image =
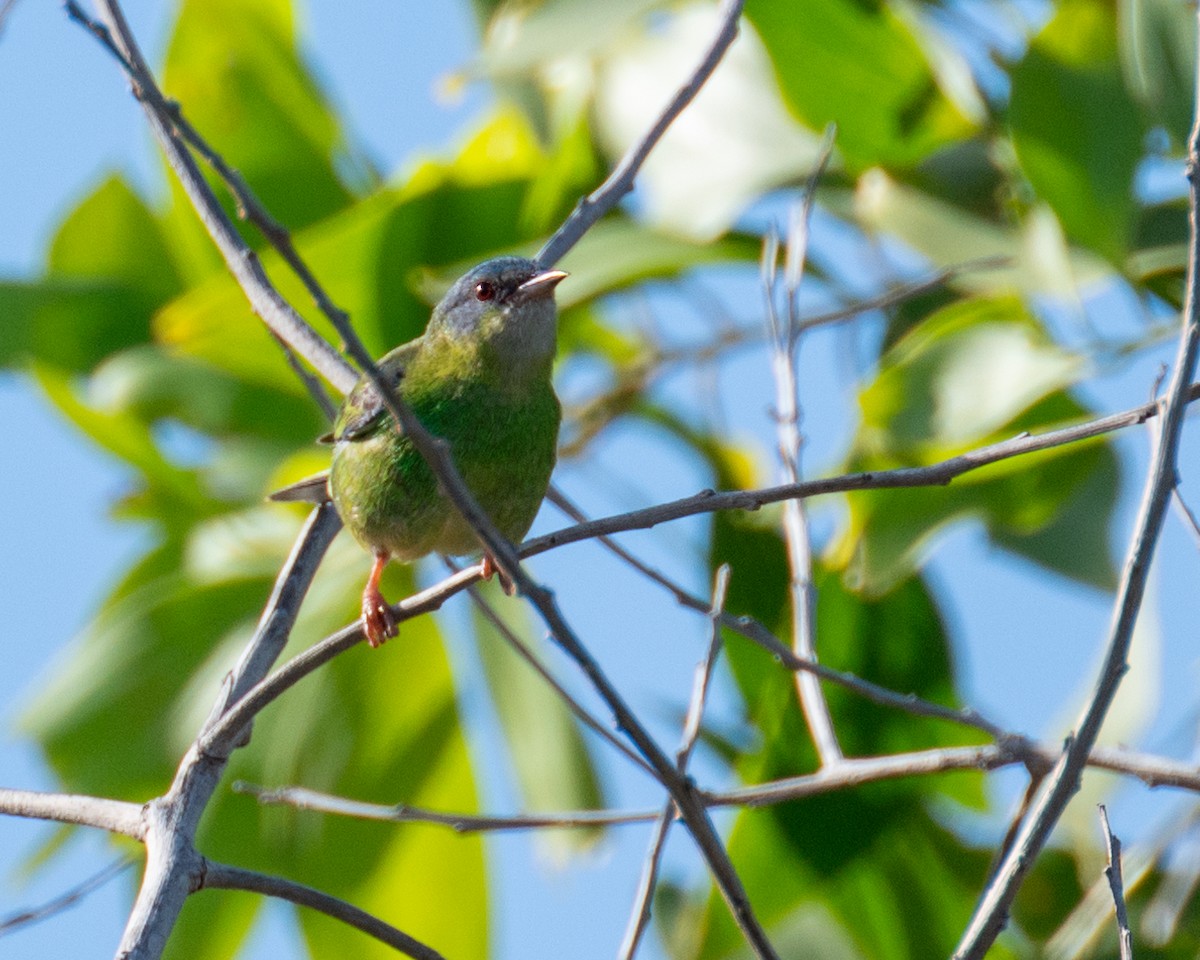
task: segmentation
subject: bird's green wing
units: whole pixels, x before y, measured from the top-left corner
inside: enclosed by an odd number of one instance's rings
[[[341,406],[332,434],[334,442],[361,440],[371,434],[383,421],[386,410],[381,397],[374,385],[364,375]],[[377,365],[381,373],[398,389],[405,369],[421,346],[421,340],[417,339],[396,348],[383,357]]]

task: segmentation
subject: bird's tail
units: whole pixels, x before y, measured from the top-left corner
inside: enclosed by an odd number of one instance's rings
[[[321,503],[331,500],[328,484],[329,478],[329,471],[322,472],[306,478],[268,494],[268,499],[279,502],[298,502]]]

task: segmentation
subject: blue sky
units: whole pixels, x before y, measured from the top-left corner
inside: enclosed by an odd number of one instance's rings
[[[139,532],[108,521],[106,510],[126,482],[119,468],[75,435],[20,377],[0,373],[0,419],[6,442],[5,468],[0,475],[0,600],[9,632],[0,651],[0,784],[47,789],[54,787],[34,750],[10,725],[17,709],[140,545]],[[113,62],[53,4],[19,1],[0,41],[0,276],[17,277],[34,273],[57,220],[106,172],[120,169],[152,197],[162,191],[157,162],[142,118]],[[959,666],[970,701],[1024,732],[1058,736],[1090,678],[1108,620],[1109,598],[1058,580],[994,551],[977,528],[964,525],[941,540],[931,570],[962,644]],[[418,150],[435,150],[449,143],[486,101],[480,90],[451,105],[436,101],[437,80],[470,58],[473,28],[464,3],[407,4],[370,0],[346,16],[342,4],[312,3],[302,14],[306,47],[336,104],[383,170],[395,170]],[[598,854],[564,872],[537,856],[526,837],[500,837],[492,846],[500,893],[495,920],[501,958],[560,956],[563,943],[594,943],[601,955],[615,950],[646,841],[642,831],[617,832]],[[1191,606],[1200,576],[1196,551],[1180,523],[1169,520],[1152,608],[1161,618],[1161,665],[1141,664],[1150,703],[1163,702],[1148,739],[1151,746],[1178,750],[1194,699],[1196,672]],[[15,958],[69,955],[83,959],[110,956],[122,924],[128,885],[112,883],[73,910],[4,941],[0,953]],[[695,646],[662,655],[679,682],[666,691],[641,672],[636,634],[618,622],[605,631],[603,653],[620,685],[661,717],[664,738],[686,693]],[[846,338],[829,331],[807,341],[803,357],[808,423],[845,425],[854,391],[844,365]],[[50,898],[113,856],[99,837],[80,834],[60,862],[31,881],[0,873],[0,916]],[[763,353],[749,350],[721,369],[747,437],[768,464],[772,443]],[[597,454],[616,473],[630,463],[651,463],[657,490],[687,494],[708,481],[664,456],[644,432],[617,430]],[[580,563],[609,577],[624,576],[598,551],[545,559],[538,568],[574,617],[585,624],[608,617],[576,573]],[[1099,408],[1110,411],[1142,402],[1166,349],[1109,372],[1087,391]],[[652,560],[705,590],[696,570],[678,557],[701,536],[699,525],[681,524],[629,541]],[[1120,442],[1128,485],[1115,538],[1121,555],[1140,484],[1148,437],[1135,430]],[[140,0],[126,4],[127,15],[154,63],[170,22],[169,5]],[[51,837],[50,827],[0,819],[0,864],[11,865]],[[595,476],[567,468],[559,479],[595,513],[627,507],[624,497],[599,488]],[[1166,801],[1134,788],[1110,811],[1118,834],[1136,833],[1131,823],[1160,813]],[[272,907],[248,954],[255,958],[300,953],[289,941],[281,907]],[[490,805],[511,810],[516,801],[487,742],[478,748]],[[651,615],[650,627],[665,636],[682,633],[699,643],[698,622],[668,609]],[[827,429],[815,438],[809,461],[814,472],[835,459],[845,430]],[[678,875],[695,876],[694,859],[677,839],[669,862]],[[667,606],[643,584],[629,582],[631,605]],[[639,786],[619,779],[617,793],[621,801],[647,801]],[[487,741],[488,710],[477,707],[473,725]],[[1197,462],[1195,443],[1187,443],[1182,468]],[[834,516],[818,510],[818,529],[829,530]],[[683,377],[669,389],[693,391],[697,384]],[[1016,777],[999,780],[1002,797],[1017,783]],[[468,690],[471,682],[469,656],[462,655]],[[557,525],[557,517],[543,515],[541,528]]]

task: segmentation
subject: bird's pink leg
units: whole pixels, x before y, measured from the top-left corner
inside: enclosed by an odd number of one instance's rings
[[[490,581],[494,575],[498,576],[501,587],[508,596],[514,596],[516,592],[515,586],[512,582],[496,564],[494,559],[490,554],[485,553],[481,562],[481,578],[486,581]]]
[[[381,646],[387,638],[395,636],[397,630],[397,623],[388,603],[380,591],[379,582],[390,555],[387,551],[376,550],[374,560],[362,597],[362,614],[364,629],[368,643],[373,649]]]

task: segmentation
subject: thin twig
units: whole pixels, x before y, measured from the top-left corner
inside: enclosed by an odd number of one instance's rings
[[[731,572],[728,564],[721,564],[714,577],[711,606],[708,612],[709,628],[709,641],[705,656],[697,666],[694,677],[693,690],[685,720],[681,744],[676,754],[676,762],[681,772],[685,771],[701,732],[702,720],[714,670],[722,646],[721,631],[721,618],[724,611]]]
[[[379,941],[416,960],[445,960],[440,953],[409,935],[341,899],[302,884],[284,878],[222,864],[206,860],[199,889],[227,889],[257,892],[316,910],[359,930]]]
[[[631,530],[648,529],[665,522],[705,513],[734,509],[751,511],[796,497],[809,497],[860,490],[914,488],[946,485],[963,474],[1015,457],[1099,437],[1122,428],[1145,422],[1160,413],[1159,404],[1145,404],[1122,412],[1039,434],[1024,433],[926,466],[854,473],[754,490],[719,491],[705,490],[688,497],[570,527],[528,541],[521,547],[521,556],[528,557],[566,544]],[[1192,384],[1185,397],[1190,404],[1200,396],[1200,384]]]
[[[1105,805],[1099,803],[1098,810],[1105,842],[1107,864],[1105,873],[1111,892],[1114,904],[1119,940],[1119,953],[1121,960],[1133,960],[1132,936],[1128,918],[1122,877],[1121,846],[1119,839],[1112,833]]]
[[[991,771],[1019,763],[1043,772],[1061,755],[1057,746],[1035,744],[1013,735],[995,744],[976,747],[925,750],[879,757],[850,758],[834,772],[829,770],[741,787],[727,792],[706,792],[702,798],[706,805],[721,807],[767,806],[806,797],[826,794],[881,781],[961,770]],[[396,823],[421,823],[451,828],[459,833],[496,832],[551,828],[590,828],[654,822],[661,816],[661,810],[585,810],[519,815],[471,814],[431,810],[403,804],[385,805],[333,796],[301,787],[269,789],[237,781],[233,790],[257,797],[261,803],[282,805],[353,818]],[[1200,766],[1118,748],[1098,748],[1089,759],[1089,766],[1135,777],[1151,787],[1168,786],[1200,794]]]
[[[640,878],[628,924],[618,951],[618,960],[632,960],[650,919],[652,899],[657,882],[659,866],[671,825],[675,819],[675,807],[669,801],[657,816]]]
[[[237,780],[233,786],[235,792],[253,796],[263,805],[278,805],[360,819],[400,823],[420,823],[448,827],[461,834],[514,831],[549,828],[589,828],[647,822],[659,815],[654,810],[634,811],[590,810],[509,815],[483,815],[429,810],[405,804],[388,805],[364,802],[335,796],[301,787],[267,788]]]
[[[1148,473],[1138,519],[1119,586],[1107,648],[1095,691],[1080,717],[1078,729],[1046,783],[1010,853],[983,894],[954,954],[960,960],[982,960],[1006,923],[1014,898],[1025,876],[1079,784],[1081,774],[1128,665],[1128,653],[1154,553],[1176,477],[1179,445],[1186,405],[1200,347],[1200,231],[1196,214],[1200,198],[1200,81],[1198,77],[1196,119],[1189,140],[1187,171],[1190,192],[1188,281],[1185,308],[1176,361],[1163,412],[1161,431]]]
[[[642,165],[670,125],[695,97],[707,81],[736,37],[743,0],[724,0],[719,14],[721,26],[705,56],[644,136],[632,146],[605,181],[596,191],[580,200],[570,216],[542,248],[535,259],[544,267],[552,267],[573,247],[592,225],[608,212],[633,188],[635,179]]]
[[[96,890],[100,888],[131,866],[136,861],[132,857],[119,857],[92,875],[63,893],[40,905],[15,912],[0,921],[0,937],[8,935],[62,913]]]
[[[973,259],[939,269],[921,278],[896,285],[873,297],[855,300],[834,310],[798,318],[797,331],[803,333],[815,328],[844,322],[871,311],[888,309],[943,286],[965,273],[1002,268],[1010,264],[1010,257],[994,256]],[[764,339],[761,327],[742,326],[723,331],[706,344],[657,350],[651,358],[659,364],[688,363],[706,363],[734,348],[760,343]]]
[[[1021,826],[1036,796],[1045,774],[1045,770],[1032,771],[1025,788],[1013,814],[1008,819],[1008,825],[991,859],[986,874],[988,878],[992,877],[1015,841]]]
[[[685,774],[700,733],[704,708],[715,664],[721,648],[720,614],[724,611],[730,573],[729,565],[722,565],[715,575],[709,619],[709,642],[705,656],[697,666],[691,696],[685,718],[680,746],[676,754],[676,765],[681,775]],[[676,805],[668,799],[655,824],[631,913],[618,955],[619,960],[632,960],[650,919],[651,907],[660,864],[670,827],[676,818]]]
[[[322,412],[327,422],[332,423],[336,418],[338,411],[337,405],[329,395],[319,378],[306,367],[291,346],[271,330],[272,336],[280,346],[285,358],[293,372],[303,383],[310,397]]]
[[[1200,548],[1200,521],[1187,503],[1177,482],[1173,490],[1173,502],[1191,536],[1195,544]]]

